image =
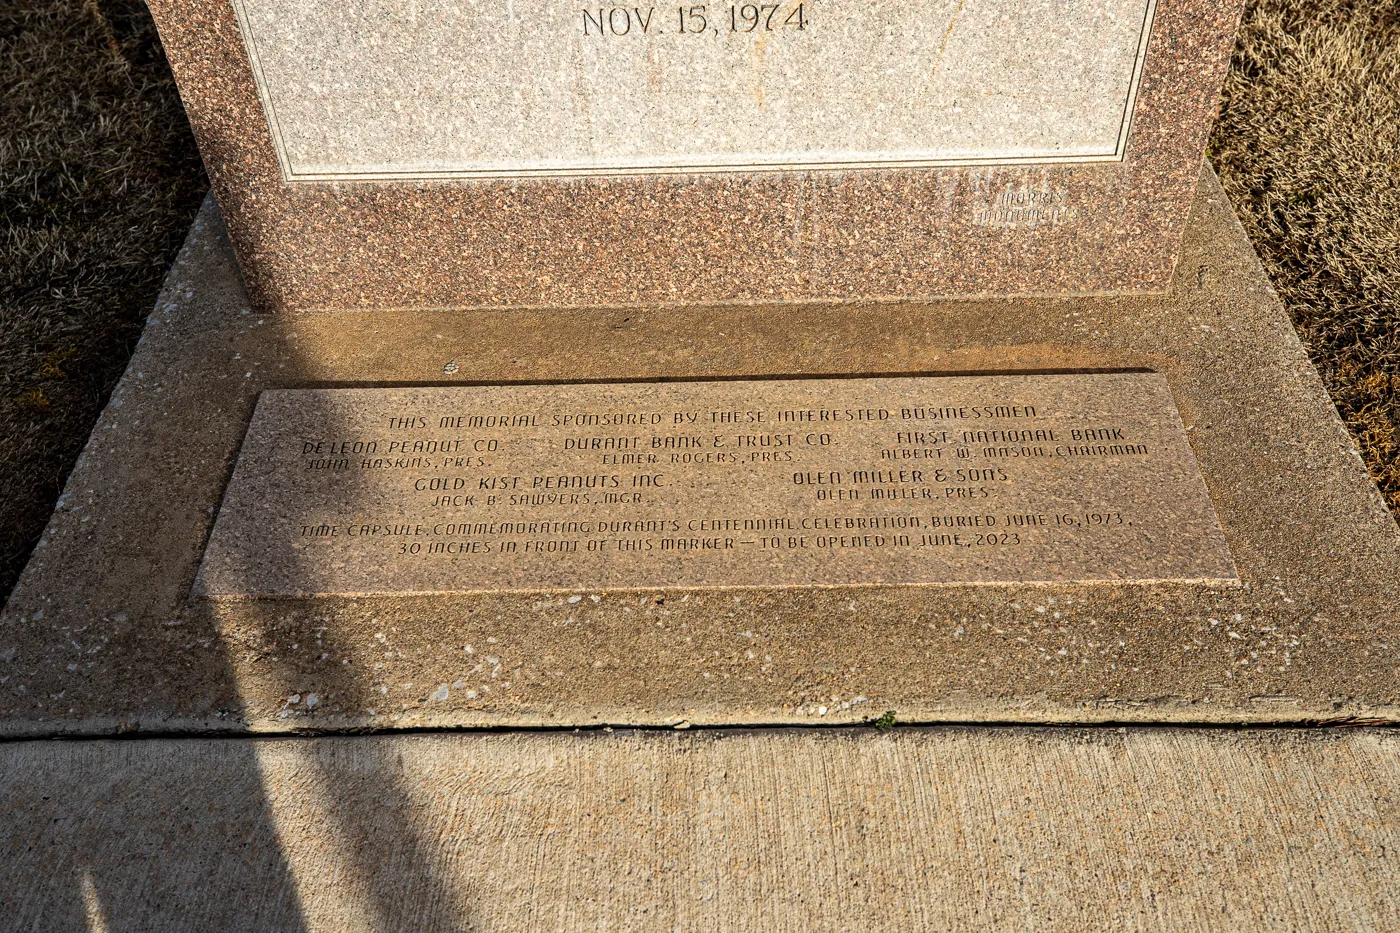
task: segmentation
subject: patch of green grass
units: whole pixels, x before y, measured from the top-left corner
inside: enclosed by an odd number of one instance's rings
[[[0,11],[0,181],[0,602],[7,594],[39,536],[68,473],[126,363],[163,278],[206,189],[203,171],[150,17],[139,0],[5,0]]]
[[[1396,514],[1400,515],[1400,5],[1390,0],[1255,0],[1246,11],[1232,68],[1224,90],[1222,113],[1211,143],[1211,154],[1224,186],[1344,420],[1354,433],[1369,471]]]
[[[897,723],[895,710],[886,710],[883,714],[872,722],[871,725],[878,730],[888,730],[894,728]]]

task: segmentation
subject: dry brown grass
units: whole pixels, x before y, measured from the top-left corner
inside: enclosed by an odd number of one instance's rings
[[[0,601],[10,589],[126,360],[206,184],[150,20],[138,0],[6,0],[0,7],[0,69],[7,92],[0,100]],[[1255,0],[1247,15],[1211,151],[1224,183],[1391,507],[1400,509],[1400,10],[1395,0]]]
[[[1400,3],[1388,0],[1255,0],[1247,11],[1211,152],[1225,187],[1345,421],[1355,434],[1369,469],[1396,514],[1400,514]]]
[[[7,594],[44,525],[72,465],[131,352],[166,270],[203,195],[203,172],[148,14],[138,0],[3,0],[0,9],[0,163],[0,603]]]

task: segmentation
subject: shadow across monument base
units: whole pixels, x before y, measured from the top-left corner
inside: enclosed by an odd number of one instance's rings
[[[829,723],[870,721],[890,709],[909,722],[1306,722],[1347,718],[1400,719],[1395,657],[1400,633],[1400,537],[1208,168],[1203,176],[1171,295],[1160,298],[1099,298],[659,309],[390,311],[257,315],[246,301],[216,210],[207,206],[136,354],[7,610],[0,633],[0,710],[7,735],[96,734],[117,731],[282,731],[435,727]],[[1165,375],[1240,576],[1239,584],[1122,584],[622,590],[295,599],[191,599],[191,584],[259,391],[288,388],[892,373],[1080,372],[1148,369]]]

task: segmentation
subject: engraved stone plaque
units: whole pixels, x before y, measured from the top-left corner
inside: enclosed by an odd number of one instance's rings
[[[273,390],[261,395],[194,588],[203,596],[293,596],[541,590],[563,588],[750,587],[1096,581],[1234,581],[1234,566],[1163,375],[1140,373],[812,379],[375,389]]]
[[[529,175],[926,166],[1121,160],[1154,15],[1155,0],[789,0],[767,4],[713,2],[626,6],[579,0],[233,0],[285,180],[414,179]]]

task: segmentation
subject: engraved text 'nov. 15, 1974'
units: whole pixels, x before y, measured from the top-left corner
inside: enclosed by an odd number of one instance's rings
[[[451,178],[1110,161],[1123,158],[1156,0],[977,0],[927,0],[787,0],[781,3],[580,4],[570,0],[495,5],[473,0],[234,0],[238,20],[284,177],[290,181]]]

